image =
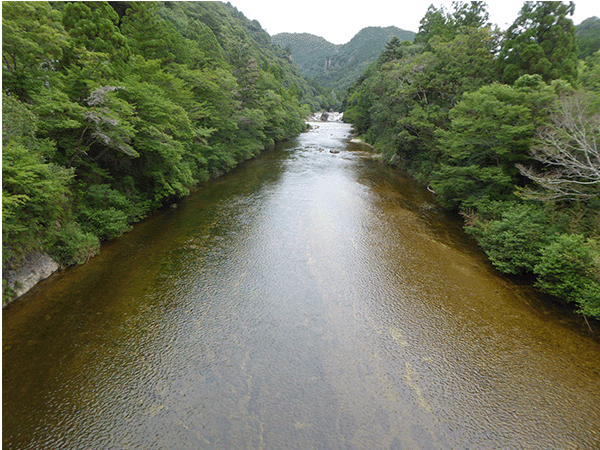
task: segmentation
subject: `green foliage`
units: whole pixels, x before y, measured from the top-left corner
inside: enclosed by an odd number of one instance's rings
[[[440,195],[440,199],[444,205],[452,209],[467,208],[471,207],[482,200],[499,200],[509,198],[514,187],[511,177],[504,173],[501,167],[487,166],[482,167],[474,164],[462,166],[454,166],[443,163],[432,175],[432,180],[431,184],[435,191]]]
[[[109,240],[120,235],[130,229],[130,223],[135,222],[147,212],[149,204],[141,202],[129,193],[129,197],[114,189],[108,184],[93,184],[81,191],[81,199],[77,202],[76,215],[83,231],[94,234],[102,241]]]
[[[576,37],[579,49],[580,49],[579,59],[584,59],[592,55],[600,50],[600,18],[596,17],[590,17],[576,27]]]
[[[434,5],[430,5],[424,16],[420,22],[419,32],[415,35],[414,44],[427,44],[432,37],[439,36],[447,40],[452,36],[451,26],[449,23],[451,19],[442,7],[438,9]]]
[[[394,36],[390,41],[386,43],[385,48],[380,55],[377,61],[378,65],[381,65],[388,62],[401,59],[405,56],[407,48],[408,47],[412,46],[412,42],[408,41],[401,41],[398,37]]]
[[[69,2],[64,6],[62,17],[62,24],[71,37],[73,44],[84,47],[89,51],[108,54],[113,62],[120,60],[126,62],[131,52],[125,38],[118,27],[119,17],[115,10],[106,2]]]
[[[50,244],[48,249],[50,254],[63,265],[68,265],[81,264],[87,261],[99,252],[100,244],[98,237],[91,233],[83,231],[76,222],[69,222],[66,226],[62,226],[58,228],[50,230],[49,240]]]
[[[28,99],[31,91],[40,89],[48,79],[62,55],[67,42],[68,37],[60,23],[60,13],[52,8],[48,2],[4,2],[2,6],[2,24],[3,88],[5,92],[11,92],[18,97]]]
[[[525,2],[515,22],[508,28],[499,58],[499,66],[503,76],[503,81],[510,84],[524,74],[540,74],[546,82],[556,79],[564,79],[574,85],[577,75],[577,59],[579,52],[575,35],[575,27],[572,22],[567,16],[572,15],[575,7],[572,1],[567,4],[557,1]]]
[[[393,42],[377,63],[372,65],[349,91],[345,112],[346,120],[353,122],[355,128],[370,142],[380,147],[389,160],[400,158],[402,165],[414,174],[421,174],[427,178],[432,171],[439,156],[438,129],[446,129],[450,122],[448,113],[464,93],[496,80],[493,59],[497,41],[488,28],[460,27],[452,40],[444,40],[434,35],[427,44],[431,51],[424,51],[423,45],[397,46]]]
[[[452,2],[454,10],[452,13],[446,12],[443,6],[438,9],[432,5],[430,5],[425,15],[420,22],[419,32],[415,36],[414,42],[417,44],[424,44],[427,51],[432,49],[429,43],[434,37],[443,42],[452,41],[461,30],[464,27],[477,29],[489,26],[488,20],[489,16],[486,3],[480,1],[460,2]]]
[[[155,59],[167,64],[174,62],[183,62],[185,49],[183,37],[176,31],[171,23],[162,19],[159,15],[159,6],[157,2],[135,2],[129,2],[130,7],[123,18],[121,27],[123,34],[127,37],[129,44],[136,54],[148,59]]]
[[[129,2],[122,4],[103,2],[8,2],[3,5],[3,256],[5,268],[16,264],[29,250],[47,251],[65,265],[83,262],[98,251],[100,242],[116,237],[151,210],[185,195],[198,183],[225,172],[277,141],[285,139],[305,130],[303,115],[309,114],[299,100],[314,106],[316,93],[281,49],[272,45],[266,32],[230,5],[216,2]]]
[[[347,43],[340,45],[335,45],[320,37],[305,33],[281,33],[272,37],[272,42],[283,49],[290,49],[293,61],[297,64],[300,71],[305,77],[311,79],[327,90],[333,89],[340,94],[353,84],[370,64],[377,59],[388,41],[393,38],[403,41],[412,41],[414,36],[413,32],[402,30],[396,27],[368,27],[361,30]]]
[[[498,220],[472,220],[466,231],[476,236],[479,244],[487,254],[494,266],[504,273],[517,275],[532,272],[540,256],[542,249],[549,243],[551,236],[549,217],[543,209],[536,205],[519,203],[507,203],[500,207]]]
[[[69,190],[69,186],[73,178],[73,171],[46,161],[46,155],[51,155],[54,151],[53,142],[36,139],[36,122],[35,117],[26,106],[9,96],[3,94],[3,153],[2,176],[2,211],[3,261],[13,260],[18,261],[29,251],[43,246],[47,230],[64,217],[64,208]]]
[[[350,89],[344,103],[344,117],[363,138],[383,153],[388,161],[406,169],[418,179],[429,184],[443,205],[458,211],[466,217],[466,230],[473,234],[494,265],[502,272],[515,275],[536,273],[541,288],[562,298],[574,298],[583,314],[599,317],[598,279],[588,276],[599,268],[585,259],[585,284],[577,277],[577,295],[555,287],[561,275],[551,278],[551,268],[557,234],[576,235],[597,239],[600,234],[600,219],[597,192],[597,118],[589,108],[566,108],[567,102],[556,103],[558,98],[593,98],[573,91],[578,69],[581,85],[590,90],[599,91],[600,52],[589,56],[577,66],[573,23],[567,18],[574,5],[557,2],[526,2],[519,17],[501,40],[498,31],[490,29],[485,5],[480,2],[453,2],[453,12],[431,6],[423,18],[413,46],[391,39],[376,61],[367,68]],[[523,193],[532,192],[534,181],[562,182],[566,179],[585,196],[543,197],[544,203],[526,201]],[[569,252],[582,252],[582,242],[576,240]],[[533,178],[521,170],[525,166],[543,178]],[[547,147],[546,158],[541,158],[533,149]]]
[[[455,1],[453,3],[454,10],[452,14],[452,21],[454,29],[458,31],[463,27],[474,28],[484,28],[490,26],[489,19],[489,15],[487,11],[487,4],[482,1],[461,2]]]
[[[595,317],[600,319],[600,269],[598,247],[596,242],[592,240],[586,240],[582,235],[572,234],[562,234],[541,251],[539,262],[534,266],[534,271],[538,277],[536,284],[542,291],[568,301],[577,303],[581,313]]]
[[[600,93],[600,50],[590,56],[584,61],[579,64],[579,80],[583,88],[599,93]]]
[[[555,98],[554,90],[541,81],[541,76],[524,76],[513,87],[496,83],[483,87],[474,92],[465,94],[462,100],[450,111],[451,124],[448,130],[438,129],[439,141],[443,150],[440,167],[431,177],[431,185],[447,206],[454,208],[461,206],[472,207],[473,203],[481,199],[495,200],[510,199],[515,189],[521,182],[518,170],[516,165],[528,160],[528,151],[534,137],[536,119],[540,124]]]

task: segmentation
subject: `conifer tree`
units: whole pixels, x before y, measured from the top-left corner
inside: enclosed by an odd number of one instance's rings
[[[578,50],[573,22],[566,16],[571,16],[574,12],[575,6],[572,1],[567,4],[557,1],[540,1],[536,2],[525,2],[517,18],[507,31],[504,44],[499,56],[499,62],[504,82],[511,84],[523,74],[538,74],[542,76],[544,81],[548,82],[555,79],[563,79],[571,83],[575,83],[577,76],[577,62]]]
[[[68,37],[60,23],[60,13],[52,8],[49,3],[39,2],[5,2],[2,6],[2,48],[3,66],[2,75],[4,91],[13,93],[23,99],[28,99],[32,92],[41,88],[53,72],[57,61],[62,57],[64,48]]]

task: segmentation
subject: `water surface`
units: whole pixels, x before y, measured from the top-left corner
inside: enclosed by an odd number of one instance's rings
[[[56,274],[3,312],[3,446],[7,449],[491,449],[596,449],[600,447],[600,347],[576,321],[565,319],[535,296],[533,291],[499,276],[456,221],[435,206],[432,194],[397,171],[374,161],[362,146],[349,144],[349,125],[326,122],[199,189],[173,210],[160,211],[102,249],[102,254],[85,265]]]

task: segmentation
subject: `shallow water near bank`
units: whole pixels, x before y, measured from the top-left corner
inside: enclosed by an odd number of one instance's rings
[[[55,274],[3,311],[3,444],[6,449],[430,449],[554,448],[593,449],[600,448],[600,346],[576,321],[565,318],[538,299],[530,287],[519,286],[499,275],[454,219],[435,206],[432,194],[400,172],[370,159],[367,147],[350,142],[350,126],[337,123],[319,123],[311,130],[206,185],[180,203],[179,208],[160,211],[108,246],[86,265]]]

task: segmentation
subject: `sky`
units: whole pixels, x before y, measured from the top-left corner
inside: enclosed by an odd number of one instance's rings
[[[223,0],[229,2],[251,20],[257,20],[271,36],[283,32],[308,33],[320,36],[335,44],[344,44],[351,40],[361,29],[371,26],[395,26],[405,30],[417,32],[421,21],[431,3],[438,8],[444,6],[447,11],[452,11],[451,1],[395,0],[368,0],[364,1],[314,0],[291,1],[273,0]],[[523,2],[514,0],[491,0],[487,2],[491,22],[503,29],[508,28],[517,17]],[[596,0],[575,0],[575,16],[570,17],[576,25],[588,18],[594,16],[600,17],[600,2]]]

